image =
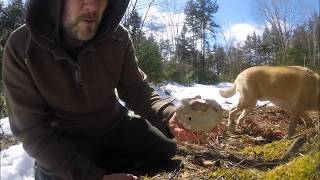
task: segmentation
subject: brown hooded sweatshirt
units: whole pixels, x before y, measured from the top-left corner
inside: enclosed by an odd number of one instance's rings
[[[119,120],[128,111],[117,101],[114,91],[116,87],[120,97],[130,109],[148,120],[163,132],[167,133],[167,122],[175,110],[169,100],[161,99],[147,83],[145,74],[138,68],[131,40],[127,32],[119,23],[127,7],[129,0],[109,0],[108,6],[104,14],[96,35],[93,39],[86,43],[82,50],[75,56],[70,56],[61,45],[60,35],[61,14],[63,0],[30,0],[27,12],[26,24],[14,31],[5,45],[3,73],[6,99],[10,124],[13,134],[19,138],[28,154],[35,158],[45,171],[59,179],[90,180],[101,180],[105,170],[98,168],[88,153],[92,147],[87,147],[90,143],[99,146]]]

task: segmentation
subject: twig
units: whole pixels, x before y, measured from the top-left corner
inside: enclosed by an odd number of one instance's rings
[[[267,102],[269,103],[265,103],[265,104],[261,106],[257,106],[255,109],[257,110],[262,108],[266,106],[272,102]]]
[[[152,5],[155,0],[151,0],[151,1],[148,6],[148,8],[145,14],[144,18],[142,22],[140,30],[141,28],[141,31],[143,27],[146,19],[149,11]]]
[[[242,168],[244,168],[246,167],[238,164],[235,164],[229,161],[226,162],[231,165],[233,166],[231,167],[238,167],[238,166]]]
[[[189,158],[190,160],[190,156],[187,156],[185,160],[181,161],[177,169],[175,169],[173,173],[170,175],[169,180],[173,180],[177,177],[181,170],[183,166],[184,162],[186,162]]]
[[[247,159],[242,159],[242,160],[233,166],[234,167],[235,167],[239,166],[242,162],[246,160]],[[226,173],[226,172],[222,174],[217,178],[214,180],[217,180],[224,176]]]
[[[283,163],[278,161],[276,162],[272,162],[260,163],[250,166],[251,167],[257,167],[269,165],[275,166],[273,165],[279,165]]]
[[[306,136],[301,136],[297,138],[296,138],[294,142],[292,143],[288,149],[282,156],[280,159],[282,161],[287,161],[285,160],[289,159],[290,155],[295,152],[299,150],[300,147],[304,144],[306,140]]]

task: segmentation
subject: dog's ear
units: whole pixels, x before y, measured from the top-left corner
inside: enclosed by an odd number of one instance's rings
[[[197,111],[206,112],[208,110],[209,106],[204,99],[195,99],[191,101],[190,105],[192,109],[192,110]]]

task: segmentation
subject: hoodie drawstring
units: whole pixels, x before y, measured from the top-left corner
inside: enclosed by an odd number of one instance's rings
[[[76,87],[79,89],[82,89],[82,85],[81,81],[82,83],[81,76],[81,69],[79,65],[75,63],[72,63],[71,66],[72,70],[75,80]]]
[[[84,94],[87,95],[83,88],[82,81],[81,68],[79,64],[69,59],[67,60],[71,66],[72,71],[75,83],[75,86],[76,88],[81,90],[84,91]],[[27,68],[31,67],[30,66],[31,60],[31,51],[32,41],[32,37],[30,34],[27,40],[25,51],[24,63],[26,64]]]
[[[29,37],[28,37],[26,46],[25,53],[24,62],[27,66],[29,68],[31,56],[31,45],[32,37],[30,34]]]

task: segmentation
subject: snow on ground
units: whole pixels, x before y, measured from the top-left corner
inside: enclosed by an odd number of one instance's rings
[[[4,134],[8,134],[8,135],[12,134],[9,124],[9,120],[6,116],[6,118],[1,119],[0,124],[2,128]],[[2,133],[1,131],[0,133]]]
[[[230,98],[226,99],[219,95],[219,90],[221,89],[225,89],[232,86],[232,84],[230,83],[222,83],[215,85],[210,85],[194,84],[188,87],[175,83],[171,83],[164,86],[161,86],[160,89],[170,95],[176,98],[174,102],[177,106],[181,100],[181,99],[186,98],[194,97],[198,95],[205,99],[211,99],[215,100],[225,109],[227,109],[231,107],[233,103],[237,103],[237,102],[239,95],[237,94],[234,96]]]
[[[224,89],[233,85],[230,83],[222,83],[215,85],[208,85],[194,84],[188,87],[175,83],[170,83],[163,86],[157,87],[153,87],[162,97],[171,96],[175,98],[174,104],[178,105],[181,99],[193,97],[199,94],[202,98],[209,99],[213,99],[217,101],[225,109],[229,109],[238,102],[238,94],[230,98],[226,99],[220,96],[218,92],[220,89]],[[23,150],[22,144],[17,144],[19,145],[12,146],[8,149],[1,151],[1,155],[0,159],[1,163],[1,173],[0,180],[29,180],[34,179],[33,174],[33,166],[34,162],[32,158]],[[12,134],[9,126],[8,118],[5,118],[0,121],[2,127],[5,134]],[[266,102],[258,102],[258,106],[263,104]]]
[[[34,178],[33,174],[34,176],[33,166],[34,162],[32,158],[24,151],[21,142],[20,144],[12,146],[9,149],[1,151],[1,180],[33,180]]]
[[[33,167],[34,162],[32,158],[24,151],[21,142],[20,144],[12,146],[8,149],[2,150],[0,153],[1,174],[0,179],[3,180],[32,180],[34,179],[33,174],[34,174]],[[3,131],[5,135],[11,135],[12,133],[9,125],[9,121],[8,118],[3,118],[5,119],[1,119],[0,123]]]
[[[232,83],[227,83],[223,82],[225,83],[221,83],[214,85],[210,85],[194,84],[190,86],[186,87],[181,85],[177,83],[170,83],[166,85],[159,87],[157,91],[163,91],[159,93],[165,95],[171,94],[170,95],[176,98],[175,104],[178,105],[181,100],[181,99],[186,98],[194,97],[198,95],[205,99],[211,99],[215,100],[225,109],[229,109],[231,108],[238,103],[239,94],[237,93],[233,96],[230,98],[225,98],[221,96],[220,97],[219,90],[223,89],[221,90],[227,89],[233,85]],[[258,101],[257,105],[260,106],[265,104],[268,102],[262,101]]]

